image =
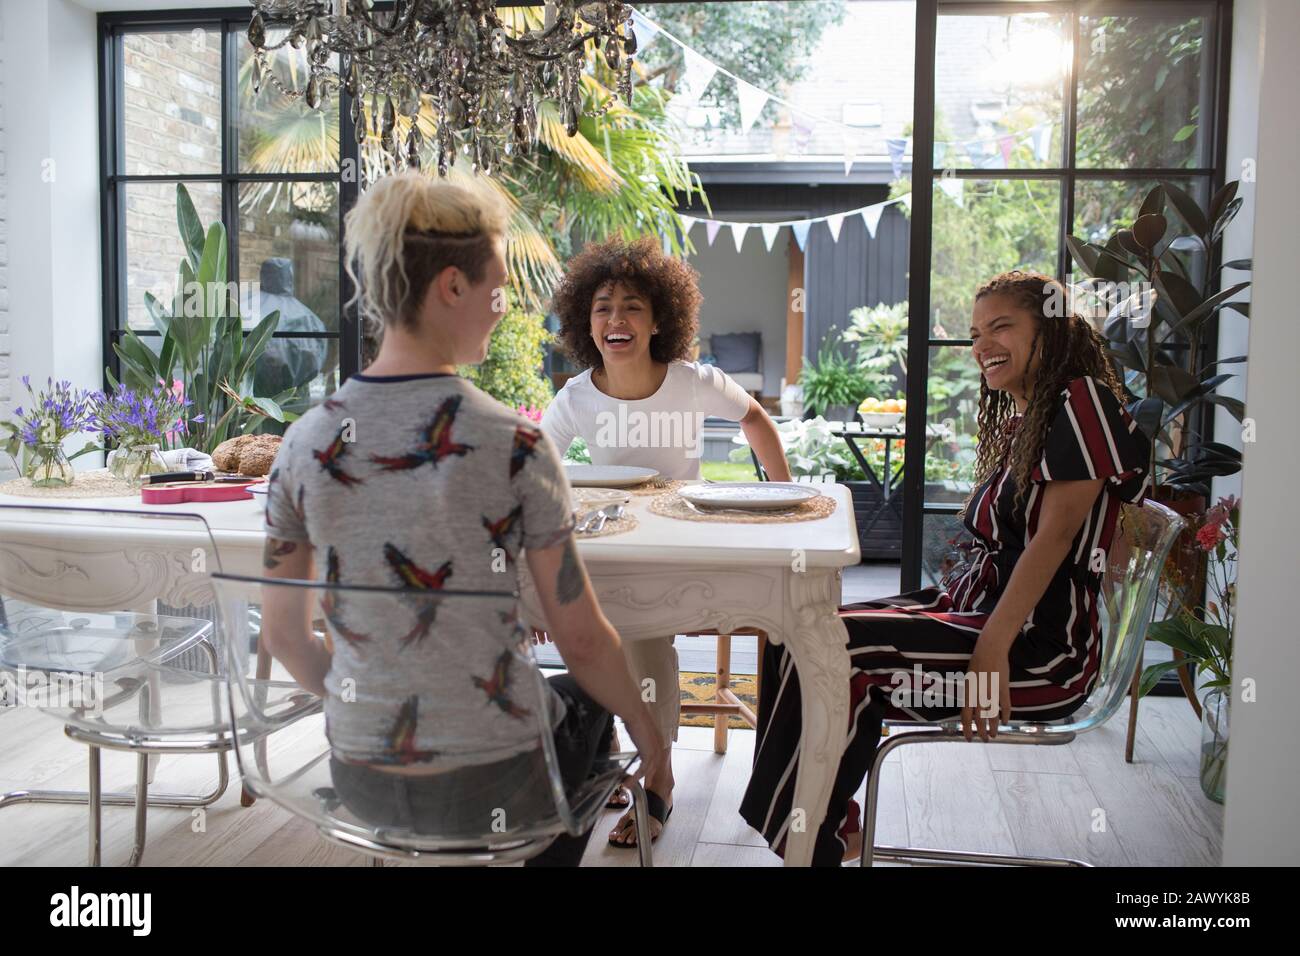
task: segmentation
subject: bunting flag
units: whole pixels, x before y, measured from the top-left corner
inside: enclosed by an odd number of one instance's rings
[[[850,172],[857,158],[857,138],[850,131],[845,131],[843,135],[844,174],[847,176]]]
[[[910,192],[899,197],[899,201],[903,204],[907,206],[910,211],[912,204],[912,196]]]
[[[646,48],[660,33],[659,27],[634,8],[632,12],[632,28],[636,40],[637,54],[641,55]]]
[[[1009,166],[1011,162],[1012,151],[1015,145],[1015,138],[1009,134],[1004,134],[998,138],[997,142],[1005,165]]]
[[[811,220],[801,220],[791,224],[792,231],[800,250],[803,251],[805,248],[806,241],[812,222]]]
[[[838,241],[841,228],[845,217],[845,213],[838,213],[826,217],[825,221],[830,231],[833,241]]]
[[[888,138],[886,143],[892,166],[893,175],[895,179],[901,178],[902,174],[902,161],[908,141],[906,138]]]
[[[954,176],[944,176],[939,179],[939,187],[960,207],[964,207],[964,181]]]
[[[742,128],[742,132],[748,133],[759,117],[769,98],[768,94],[764,91],[743,80],[736,79],[736,82]]]
[[[818,222],[825,222],[833,241],[838,242],[845,221],[850,217],[860,215],[868,233],[874,239],[885,207],[898,203],[911,204],[911,193],[896,198],[872,204],[868,206],[805,219],[755,223],[726,220],[703,219],[695,216],[681,216],[686,231],[701,221],[705,224],[706,233],[710,247],[721,228],[727,225],[731,230],[736,252],[742,251],[745,237],[751,228],[757,227],[761,232],[766,250],[771,252],[781,229],[788,226],[792,231],[796,242],[801,250],[805,249],[812,225]],[[940,182],[945,190],[951,188],[948,183],[955,183],[959,195],[964,184],[951,176]]]
[[[884,209],[884,204],[877,204],[867,207],[860,212],[870,237],[874,239],[876,235],[877,228]]]
[[[685,71],[678,94],[673,97],[672,103],[685,107],[697,104],[718,71],[715,64],[688,47],[685,55]]]
[[[1051,124],[1045,124],[1038,129],[1035,138],[1035,157],[1041,163],[1046,163],[1050,156],[1053,127]]]
[[[730,224],[733,236],[735,247],[738,253],[741,251],[746,233],[750,227],[750,223],[742,223],[732,222]]]

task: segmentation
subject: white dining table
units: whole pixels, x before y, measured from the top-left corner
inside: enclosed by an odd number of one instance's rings
[[[801,755],[794,790],[792,825],[786,843],[786,866],[809,866],[848,730],[850,665],[846,630],[839,616],[842,568],[858,563],[859,549],[851,497],[847,487],[831,484],[817,489],[837,502],[832,515],[805,522],[757,523],[686,521],[650,513],[651,496],[634,496],[627,507],[638,523],[631,532],[579,539],[578,548],[603,611],[625,641],[711,631],[725,634],[757,629],[792,653],[800,684],[802,705]],[[0,494],[0,504],[196,514],[207,521],[225,573],[262,576],[262,499],[171,506],[143,505],[137,497],[61,499],[35,499]],[[111,574],[120,579],[103,591],[116,599],[151,595],[178,606],[196,602],[190,568],[175,568],[177,594],[170,594],[168,562],[151,553],[150,541],[137,535],[129,543],[95,531],[88,525],[82,555],[84,574],[62,573],[60,588]]]

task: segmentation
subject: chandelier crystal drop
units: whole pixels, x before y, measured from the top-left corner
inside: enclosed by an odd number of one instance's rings
[[[250,76],[256,93],[265,83],[315,109],[324,109],[341,88],[351,99],[350,115],[358,144],[374,135],[392,168],[419,167],[426,134],[431,134],[440,175],[446,175],[458,151],[469,159],[475,171],[489,173],[512,155],[529,153],[539,139],[539,106],[547,101],[554,104],[568,136],[575,136],[583,115],[602,115],[615,103],[611,96],[593,110],[584,110],[585,93],[582,78],[590,42],[605,66],[618,75],[617,94],[630,104],[636,39],[630,25],[631,8],[622,2],[546,1],[540,25],[521,11],[508,25],[498,14],[494,0],[398,0],[378,8],[374,0],[250,0],[255,10],[246,34],[255,54]],[[270,67],[269,57],[286,45],[304,52],[307,69],[299,90],[286,85]],[[420,130],[422,104],[433,120],[432,129]]]

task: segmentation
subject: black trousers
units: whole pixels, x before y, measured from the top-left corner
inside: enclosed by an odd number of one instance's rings
[[[544,756],[538,749],[500,761],[424,776],[402,775],[331,759],[331,772],[337,796],[350,811],[370,825],[398,827],[447,837],[472,837],[495,831],[493,825],[503,821],[509,829],[511,819],[529,820],[549,813],[553,804]],[[564,701],[566,714],[554,731],[557,758],[566,790],[570,795],[589,777],[597,756],[609,752],[613,729],[612,716],[585,693],[568,673],[550,677],[547,682]],[[590,836],[590,830],[578,837],[562,834],[545,851],[528,861],[525,866],[579,866]]]

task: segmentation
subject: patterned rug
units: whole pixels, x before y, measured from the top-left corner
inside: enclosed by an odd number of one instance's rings
[[[680,677],[680,693],[683,702],[700,703],[711,703],[715,700],[716,675],[712,673],[681,672]],[[730,685],[734,694],[752,709],[757,710],[757,693],[754,675],[732,675]],[[706,714],[688,715],[682,714],[680,726],[709,727],[714,726],[714,716]],[[730,728],[752,730],[739,715],[731,715],[728,719]]]

